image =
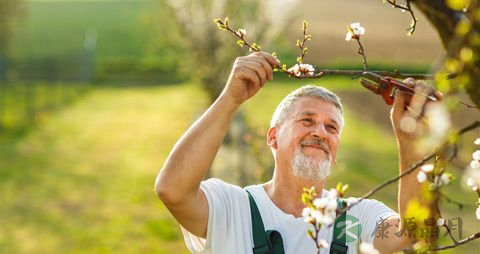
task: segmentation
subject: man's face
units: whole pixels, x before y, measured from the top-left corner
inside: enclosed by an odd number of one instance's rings
[[[292,174],[305,180],[322,180],[326,175],[332,163],[336,161],[336,156],[340,130],[340,113],[336,107],[332,104],[313,97],[303,97],[294,102],[286,119],[281,123],[276,132],[277,152],[278,159],[282,162],[292,164]]]

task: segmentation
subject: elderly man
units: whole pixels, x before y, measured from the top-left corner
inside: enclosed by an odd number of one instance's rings
[[[220,96],[177,142],[156,179],[156,192],[165,205],[180,224],[187,246],[192,252],[211,253],[253,253],[254,241],[252,223],[250,195],[258,208],[265,230],[274,230],[281,234],[284,253],[317,253],[315,243],[307,235],[308,224],[303,220],[302,211],[305,206],[300,199],[303,189],[315,186],[317,197],[326,197],[328,193],[324,188],[330,167],[336,163],[337,150],[344,122],[342,106],[337,96],[324,88],[313,86],[304,86],[289,94],[275,110],[267,136],[267,142],[273,153],[275,164],[274,177],[268,182],[243,189],[214,178],[202,181],[211,166],[235,112],[241,104],[256,94],[273,75],[272,66],[280,66],[279,61],[267,53],[259,52],[237,58],[225,87]],[[400,179],[398,207],[399,215],[379,201],[365,200],[349,209],[347,214],[356,217],[363,227],[358,240],[348,243],[346,248],[337,252],[357,253],[359,242],[372,243],[381,253],[389,253],[409,245],[413,239],[406,236],[397,237],[393,235],[398,229],[399,219],[405,217],[407,202],[412,199],[423,202],[418,181],[413,174]],[[407,110],[411,95],[397,92],[391,114],[392,125],[398,142],[400,159],[400,173],[419,160],[420,156],[412,153],[413,144],[418,137],[401,131],[399,121]],[[375,238],[375,229],[378,222],[383,219],[390,224],[390,237]],[[324,227],[319,234],[319,238],[331,243],[333,239],[333,227]],[[321,253],[328,253],[327,247]],[[348,199],[350,203],[355,199]]]

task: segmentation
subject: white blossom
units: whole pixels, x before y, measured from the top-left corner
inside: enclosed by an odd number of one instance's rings
[[[332,212],[336,210],[337,208],[337,201],[335,200],[330,200],[327,202],[326,211],[328,212]]]
[[[310,215],[311,209],[309,207],[305,207],[302,212],[302,217],[308,217]]]
[[[434,168],[434,165],[432,164],[428,164],[421,166],[421,170],[424,172],[429,173],[427,172],[432,172]]]
[[[237,35],[241,37],[242,37],[246,35],[247,33],[245,29],[241,28],[239,30],[238,28]]]
[[[335,215],[333,213],[333,216],[328,215],[324,215],[320,217],[317,221],[318,223],[326,225],[330,225],[334,223],[335,219]]]
[[[445,223],[445,219],[441,218],[438,218],[436,224],[437,222],[437,226],[443,226]]]
[[[331,199],[337,200],[336,199],[338,196],[337,190],[332,188],[332,190],[331,188],[328,194],[328,197],[326,198]]]
[[[350,28],[352,29],[354,34],[357,35],[363,35],[365,32],[365,28],[360,25],[361,24],[357,22],[355,23],[350,24]]]
[[[288,72],[292,73],[296,76],[299,77],[303,75],[301,74],[309,76],[314,74],[315,73],[315,69],[312,65],[308,64],[295,64],[295,65],[287,70]]]
[[[480,145],[480,138],[477,138],[474,142],[475,145]]]
[[[362,242],[360,245],[360,252],[364,254],[377,254],[381,253],[373,246],[373,244],[365,242]]]
[[[479,169],[480,167],[480,161],[476,160],[472,160],[470,164],[470,167],[473,169]]]
[[[480,150],[475,151],[472,155],[473,159],[479,161],[480,161]]]
[[[470,186],[474,186],[475,184],[475,180],[471,177],[470,176],[467,180],[467,185]]]
[[[479,186],[478,178],[469,177],[467,180],[467,185],[472,188],[473,191],[477,191]]]
[[[349,30],[349,32],[347,32],[345,39],[346,41],[350,41],[352,38],[352,34]]]
[[[440,181],[441,185],[445,185],[449,183],[450,181],[450,176],[449,178],[448,174],[445,174],[445,173],[440,176]]]
[[[476,211],[476,217],[479,221],[480,219],[480,207],[478,207]]]
[[[329,245],[326,240],[322,239],[321,240],[320,238],[319,243],[320,248],[328,248],[329,246]]]
[[[327,202],[327,200],[323,198],[318,198],[314,200],[313,203],[313,204],[317,209],[324,208]]]
[[[348,31],[345,38],[346,41],[350,41],[352,38],[357,39],[359,39],[359,36],[364,34],[365,32],[365,28],[360,25],[360,23],[356,22],[358,23],[353,23],[351,24],[347,27]]]
[[[425,172],[424,171],[420,171],[417,175],[417,178],[420,183],[423,183],[427,178],[427,176]]]

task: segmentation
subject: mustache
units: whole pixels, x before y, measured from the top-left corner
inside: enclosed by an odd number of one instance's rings
[[[302,141],[300,144],[303,145],[313,145],[321,147],[321,148],[329,153],[330,153],[329,147],[327,143],[324,141],[319,139],[313,138],[309,139],[307,139]]]

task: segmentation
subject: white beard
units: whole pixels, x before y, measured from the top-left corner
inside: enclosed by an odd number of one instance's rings
[[[325,179],[330,173],[330,166],[332,158],[330,154],[328,154],[328,159],[324,160],[314,158],[307,156],[303,154],[300,147],[298,147],[295,152],[294,157],[292,161],[292,171],[293,175],[303,180],[310,181],[320,181]]]

